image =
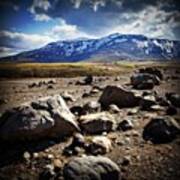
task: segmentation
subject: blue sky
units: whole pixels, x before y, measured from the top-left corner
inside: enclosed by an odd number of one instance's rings
[[[23,51],[38,48],[50,42],[69,39],[74,39],[83,37],[88,38],[93,38],[105,36],[109,34],[118,32],[124,34],[141,34],[155,38],[164,38],[176,40],[180,40],[180,1],[176,0],[4,0],[4,2],[0,2],[0,13],[1,17],[0,26],[0,56],[4,56],[14,54]]]

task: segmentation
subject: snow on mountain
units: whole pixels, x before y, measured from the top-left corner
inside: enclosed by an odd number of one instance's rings
[[[126,59],[131,60],[165,60],[180,59],[180,41],[175,41],[163,39],[151,39],[146,37],[142,35],[124,35],[117,33],[98,39],[81,39],[69,41],[64,41],[52,42],[41,48],[26,52],[21,53],[15,56],[7,57],[7,59],[18,60],[30,60],[38,62],[75,62],[89,59],[93,58],[93,59],[101,57],[104,58],[109,58],[109,60],[117,59],[122,60]]]

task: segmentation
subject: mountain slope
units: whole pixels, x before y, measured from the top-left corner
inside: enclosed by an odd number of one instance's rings
[[[5,60],[12,60],[16,61],[21,60],[25,60],[39,62],[74,62],[91,59],[99,59],[120,60],[124,60],[122,59],[129,60],[165,60],[180,59],[180,41],[175,41],[163,39],[151,39],[141,35],[124,35],[116,33],[99,39],[71,40],[73,41],[61,41],[50,43],[45,46],[41,48],[30,51],[24,52],[14,56],[3,58]]]

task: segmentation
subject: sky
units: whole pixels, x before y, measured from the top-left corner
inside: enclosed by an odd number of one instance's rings
[[[130,34],[141,34],[153,38],[162,38],[176,40],[180,40],[180,0],[4,0],[0,2],[0,57],[11,55],[24,51],[41,47],[51,42],[81,38],[99,38],[113,33]]]

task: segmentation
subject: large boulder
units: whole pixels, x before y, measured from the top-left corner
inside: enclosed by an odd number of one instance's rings
[[[66,104],[60,95],[54,95],[56,96],[51,96],[40,99],[36,101],[26,103],[16,108],[11,109],[7,111],[1,116],[0,121],[1,122],[0,127],[0,138],[4,140],[10,141],[27,140],[37,140],[41,138],[50,137],[48,138],[55,137],[62,137],[70,135],[75,132],[79,130],[79,128],[75,120],[75,116],[70,112]]]
[[[148,124],[144,127],[143,133],[143,137],[145,140],[149,140],[156,144],[159,143],[167,143],[173,141],[180,132],[180,127],[179,125],[174,119],[167,116],[168,117],[160,117],[152,118]]]
[[[102,112],[101,113],[97,113],[85,115],[80,117],[79,119],[80,125],[84,132],[88,133],[89,134],[98,134],[104,132],[108,132],[112,130],[113,130],[115,124],[114,117],[108,113]]]
[[[109,105],[113,104],[117,105],[120,108],[127,107],[131,107],[138,106],[141,98],[134,93],[136,92],[130,91],[126,89],[121,86],[107,86],[104,90],[99,100],[99,103],[100,101],[102,107],[106,109],[110,106]]]
[[[131,79],[131,86],[132,84],[133,88],[138,89],[143,89],[141,90],[148,89],[153,89],[154,85],[159,85],[160,83],[160,79],[155,75],[144,73],[137,73],[139,74],[135,74],[131,76],[130,81]]]
[[[99,156],[87,156],[83,157],[78,157],[71,160],[65,165],[63,171],[64,179],[67,180],[111,180],[109,179],[116,180],[120,180],[121,178],[120,171],[118,167],[114,162],[109,159],[105,157]]]
[[[147,68],[143,68],[139,69],[139,72],[142,73],[146,73],[150,74],[155,75],[160,79],[162,80],[163,78],[163,73],[161,72],[162,71],[157,68],[153,67],[145,67]]]

